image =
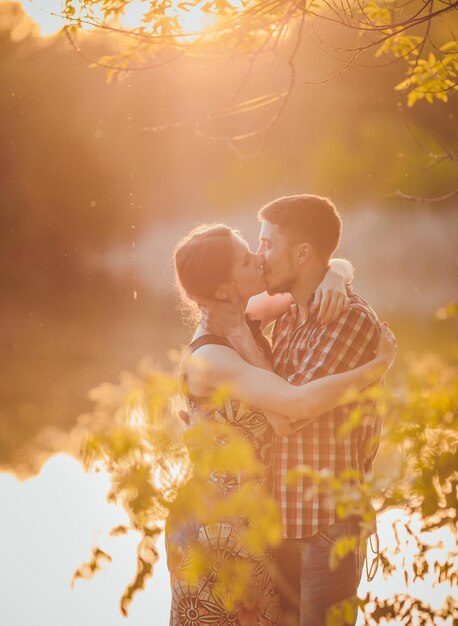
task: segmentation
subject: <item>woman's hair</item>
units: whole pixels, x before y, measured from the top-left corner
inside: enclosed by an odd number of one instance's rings
[[[177,244],[173,254],[176,280],[181,298],[181,309],[186,312],[191,321],[196,321],[198,308],[194,300],[199,297],[206,298],[213,298],[219,286],[230,280],[234,261],[234,255],[233,236],[238,232],[228,226],[223,224],[203,224],[196,227]]]

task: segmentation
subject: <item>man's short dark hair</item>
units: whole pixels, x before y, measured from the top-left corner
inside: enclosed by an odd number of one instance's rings
[[[299,243],[310,243],[314,248],[320,258],[327,262],[339,244],[341,233],[341,219],[334,204],[327,198],[314,195],[305,194],[281,197],[267,204],[259,210],[258,217],[260,221],[265,220],[279,227],[286,235],[292,245]]]

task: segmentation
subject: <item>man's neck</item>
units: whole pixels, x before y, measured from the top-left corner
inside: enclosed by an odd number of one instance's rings
[[[294,302],[304,309],[304,311],[308,312],[309,301],[311,296],[323,279],[327,270],[327,266],[318,266],[310,268],[307,272],[298,278],[291,291]]]

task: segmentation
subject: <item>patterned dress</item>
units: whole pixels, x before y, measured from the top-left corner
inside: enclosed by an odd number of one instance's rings
[[[167,521],[166,532],[167,559],[171,582],[172,596],[170,626],[280,626],[279,600],[273,581],[273,553],[265,544],[257,549],[247,546],[246,537],[253,519],[239,512],[235,514],[229,510],[221,517],[212,516],[211,511],[220,511],[216,506],[229,502],[243,491],[248,495],[249,511],[256,511],[266,500],[268,478],[271,461],[273,432],[263,413],[230,396],[211,402],[209,398],[198,398],[187,393],[186,398],[191,426],[200,422],[200,427],[209,429],[211,433],[208,439],[199,439],[202,448],[195,453],[195,458],[224,459],[224,451],[230,443],[231,433],[242,438],[240,448],[246,447],[257,463],[258,471],[253,475],[244,475],[244,471],[238,471],[236,460],[226,472],[218,463],[216,469],[208,468],[200,478],[210,490],[207,505],[209,515],[190,512],[189,501],[195,498],[197,511],[202,491],[198,485],[197,471],[179,495]],[[189,345],[189,353],[206,344],[218,344],[231,347],[227,341],[214,335],[203,335]],[[180,506],[180,498],[187,501],[186,514]],[[200,562],[201,566],[196,576],[192,563]],[[225,582],[221,584],[221,571],[225,571]],[[256,340],[258,334],[255,328],[253,332]]]

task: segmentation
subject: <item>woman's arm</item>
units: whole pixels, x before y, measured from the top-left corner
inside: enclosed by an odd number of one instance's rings
[[[334,272],[339,275],[344,279],[345,284],[349,284],[353,281],[354,275],[354,268],[352,264],[349,260],[341,258],[332,258],[329,262],[329,268],[327,273]]]
[[[326,324],[335,320],[348,306],[348,300],[346,290],[346,285],[352,282],[354,275],[354,268],[349,260],[338,258],[330,260],[327,272],[315,292],[314,306],[319,307],[318,321]],[[250,298],[246,310],[247,315],[252,319],[261,320],[261,329],[265,328],[288,310],[292,302],[292,296],[288,293],[278,294],[271,296],[264,292]]]
[[[251,331],[245,323],[245,331],[240,327],[240,331],[229,336],[228,339],[233,347],[240,356],[251,365],[266,370],[271,371],[271,365],[267,360],[265,356],[256,343]],[[264,415],[278,436],[286,436],[291,435],[294,431],[290,424],[290,420],[284,415],[280,415],[268,410],[264,410]]]
[[[273,295],[268,295],[266,291],[250,298],[246,310],[246,314],[252,319],[260,320],[262,330],[286,312],[293,301],[292,296],[288,293],[284,293]]]
[[[330,323],[339,317],[342,313],[348,309],[349,303],[346,286],[352,282],[354,274],[354,270],[352,265],[347,259],[336,258],[330,260],[328,269],[325,275],[315,291],[313,307],[318,308],[317,321],[325,325]]]
[[[211,393],[222,387],[230,387],[232,393],[246,403],[266,411],[285,415],[296,420],[309,420],[324,412],[331,410],[337,406],[348,402],[348,391],[352,388],[360,390],[379,378],[393,363],[396,350],[396,342],[391,332],[385,326],[382,330],[376,356],[373,360],[352,370],[318,379],[301,386],[292,385],[273,373],[250,365],[233,350],[222,346],[206,345],[195,351],[190,360],[188,371],[188,382],[191,389],[199,389],[199,395]]]

